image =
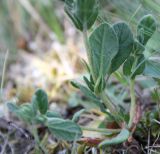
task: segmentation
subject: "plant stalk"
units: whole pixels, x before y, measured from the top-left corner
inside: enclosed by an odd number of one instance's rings
[[[47,150],[45,148],[41,143],[38,135],[37,130],[33,124],[32,125],[32,132],[37,145],[38,145],[38,146],[44,154],[48,154]]]
[[[92,66],[91,55],[91,51],[88,38],[87,30],[84,29],[83,32],[83,38],[86,50],[89,63],[90,67],[90,71],[92,75],[94,82],[96,82],[96,79],[94,75]]]
[[[0,87],[0,101],[4,100],[3,99],[3,88],[4,84],[5,74],[7,62],[8,57],[9,53],[8,49],[5,55],[4,63],[3,64],[2,75]]]
[[[131,100],[130,115],[130,119],[128,125],[129,128],[131,128],[133,123],[134,118],[136,110],[136,100],[134,88],[135,86],[135,80],[133,79],[131,79],[130,84],[130,92]]]
[[[103,128],[105,129],[101,128],[94,128],[82,127],[81,125],[81,129],[87,131],[91,131],[96,132],[103,133],[107,134],[105,133],[118,133],[122,130],[120,129],[111,129]]]
[[[91,51],[89,43],[87,34],[87,30],[85,28],[83,31],[83,37],[85,45],[85,46],[87,53],[88,60],[90,65],[90,69],[94,82],[96,82],[96,77],[94,75],[92,66],[91,55]],[[100,93],[100,96],[102,100],[108,109],[109,109],[111,113],[116,114],[117,114],[116,109],[116,107],[114,105],[108,97],[108,95],[107,97],[103,91],[101,95]]]
[[[109,110],[112,114],[117,114],[116,106],[111,102],[110,98],[106,95],[104,91],[100,94],[100,97],[105,105]]]

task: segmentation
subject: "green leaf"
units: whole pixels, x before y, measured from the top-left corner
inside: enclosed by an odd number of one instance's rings
[[[86,84],[91,91],[94,91],[94,85],[84,76],[83,78]]]
[[[78,82],[72,81],[70,82],[73,87],[79,89],[79,84],[77,83]]]
[[[134,43],[133,48],[133,54],[137,55],[138,54],[143,54],[143,53],[145,49],[145,48],[140,42],[136,40]]]
[[[71,82],[75,85],[76,85],[77,88],[80,89],[83,94],[89,99],[95,102],[99,102],[99,99],[95,96],[93,92],[91,91],[86,87],[77,82],[73,81]]]
[[[103,76],[99,76],[99,77],[96,82],[94,89],[95,94],[99,94],[104,90],[106,85],[105,84],[105,80]]]
[[[107,23],[103,23],[97,28],[95,30],[91,35],[89,39],[91,51],[91,67],[94,68],[93,71],[93,78],[97,80],[99,76],[101,76],[105,77],[110,67],[112,59],[114,58],[118,51],[119,47],[118,39],[116,34],[112,27],[108,24]]]
[[[26,122],[31,122],[35,116],[36,116],[34,112],[31,104],[27,103],[22,105],[21,105],[17,111],[15,113],[19,118]]]
[[[37,96],[35,95],[33,95],[32,98],[31,102],[33,110],[35,113],[36,114],[37,114],[38,108]]]
[[[90,80],[91,84],[95,85],[93,84],[95,84],[93,78],[91,74],[90,75]]]
[[[131,78],[135,78],[136,75],[138,75],[142,74],[145,68],[145,58],[143,54],[141,54],[137,56],[135,60],[134,67],[133,65],[132,71]]]
[[[50,118],[61,118],[61,116],[58,112],[52,111],[47,111],[46,114],[47,117]]]
[[[110,139],[107,139],[103,141],[99,144],[99,147],[103,148],[110,145],[123,143],[125,141],[129,138],[130,132],[126,129],[122,129],[120,133],[115,137]]]
[[[131,72],[134,61],[134,57],[132,56],[130,56],[126,61],[123,66],[123,71],[124,75],[129,76],[130,76],[132,72]]]
[[[20,119],[21,119],[26,122],[31,122],[32,120],[36,115],[34,112],[34,111],[31,104],[28,103],[20,105],[21,106],[17,106],[16,104],[11,103],[7,103],[7,106],[11,112],[12,112]]]
[[[88,72],[89,74],[90,72],[90,68],[87,62],[83,59],[81,59],[81,61],[83,65],[86,69]]]
[[[98,15],[99,5],[99,1],[97,0],[66,0],[65,3],[65,10],[66,12],[73,22],[77,29],[82,30],[80,31],[86,30],[91,28],[91,27],[94,23]]]
[[[74,81],[71,82],[75,84],[73,85],[76,85],[77,88],[80,89],[81,92],[91,101],[97,106],[100,107],[101,111],[104,111],[104,107],[101,102],[100,99],[97,98],[95,94],[86,87],[82,85],[81,84]]]
[[[54,135],[59,139],[67,140],[68,141],[72,141],[80,138],[82,134],[81,128],[75,123],[70,120],[65,120],[58,118],[51,118],[53,119],[49,119],[48,122],[47,126],[53,135]]]
[[[145,68],[145,58],[143,54],[140,54],[135,57],[131,56],[130,56],[124,64],[123,67],[123,71],[124,75],[129,76],[132,78],[135,78],[136,75],[138,75],[142,74]]]
[[[133,35],[131,30],[128,25],[124,22],[119,22],[121,23],[117,23],[113,25],[113,29],[114,29],[117,35],[119,42],[119,48],[118,52],[114,58],[112,60],[111,64],[110,73],[112,73],[118,69],[124,62],[128,57],[132,51],[134,42]]]
[[[160,79],[160,62],[151,60],[147,60],[149,61],[146,61],[146,66],[144,71],[144,75],[151,77]]]
[[[79,87],[82,93],[91,101],[100,108],[102,112],[105,112],[105,109],[100,99],[97,98],[94,94],[94,93],[84,86],[83,85],[79,85]]]
[[[75,113],[72,119],[73,122],[77,122],[81,114],[83,114],[85,111],[85,109],[81,109],[81,110]]]
[[[39,110],[41,114],[45,114],[47,112],[48,108],[48,97],[45,91],[41,89],[39,89],[35,92],[34,96],[35,94],[35,98],[34,98],[32,103],[35,104],[37,104]]]
[[[34,124],[43,124],[44,125],[46,123],[47,119],[45,115],[39,114],[41,115],[37,115],[33,120],[34,120]]]
[[[151,15],[150,14],[145,16],[140,20],[140,21],[137,27],[137,37],[141,44],[142,43],[144,46],[152,36],[155,31],[156,31],[157,27],[155,18]]]
[[[99,105],[100,103],[99,99],[94,95],[94,93],[84,86],[79,84],[79,87],[82,93],[89,99],[95,103]]]

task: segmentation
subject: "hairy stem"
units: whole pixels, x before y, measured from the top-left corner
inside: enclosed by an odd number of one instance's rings
[[[48,154],[47,150],[46,149],[41,143],[38,135],[37,130],[33,124],[32,125],[32,132],[37,145],[38,145],[38,146],[44,154]]]
[[[90,71],[92,75],[94,82],[96,81],[93,71],[91,57],[91,51],[88,38],[87,31],[88,30],[83,30],[83,38],[86,50],[89,63],[90,67]]]
[[[133,123],[134,117],[136,110],[136,100],[134,88],[135,84],[135,80],[132,80],[131,78],[130,85],[130,92],[131,100],[130,115],[130,119],[128,125],[129,128],[131,128]]]
[[[91,128],[85,127],[81,127],[82,130],[89,131],[94,131],[92,132],[96,131],[94,132],[105,133],[105,134],[108,133],[118,133],[122,130],[120,129],[108,129],[104,128],[106,129],[100,128]]]
[[[117,114],[116,106],[111,102],[110,98],[106,95],[104,91],[100,94],[100,97],[105,105],[109,110],[112,114]]]
[[[83,30],[83,37],[85,45],[85,46],[87,53],[88,60],[90,65],[90,69],[94,82],[96,82],[96,79],[94,75],[92,66],[91,55],[91,51],[88,39],[87,30]],[[108,95],[107,97],[103,91],[100,95],[100,96],[102,100],[106,106],[110,111],[111,113],[116,114],[117,114],[115,105],[114,105],[108,97]],[[109,75],[108,78],[109,80]]]

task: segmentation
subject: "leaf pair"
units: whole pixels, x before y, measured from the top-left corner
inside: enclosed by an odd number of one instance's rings
[[[34,121],[38,120],[43,119],[43,115],[45,115],[47,113],[48,109],[48,97],[46,93],[46,92],[41,89],[38,89],[34,94],[32,98],[32,102],[30,103],[26,103],[19,106],[15,105],[17,104],[9,103],[7,104],[10,111],[16,114],[18,117],[26,122],[31,123]],[[44,121],[45,120],[41,121],[44,122]],[[42,113],[42,117],[41,115]]]
[[[110,67],[112,59],[114,58],[117,53],[119,48],[119,44],[117,36],[114,30],[109,24],[105,23],[102,24],[94,30],[89,39],[90,46],[91,50],[90,49],[91,60],[91,64],[90,64],[93,69],[93,74],[92,74],[95,81],[101,76],[105,77]]]
[[[109,75],[118,69],[128,57],[132,51],[134,42],[133,35],[129,27],[126,23],[122,22],[118,23],[117,23],[112,26],[106,23],[101,24],[91,35],[89,41],[90,41],[91,53],[91,65],[93,69],[93,75],[96,80],[97,80],[99,76],[101,76],[105,77],[108,72]]]
[[[128,58],[124,64],[123,67],[123,71],[124,75],[129,76],[131,77],[129,78],[135,78],[137,74],[138,75],[142,74],[145,70],[146,64],[146,60],[143,53],[145,50],[145,46],[150,38],[151,38],[153,34],[156,30],[156,22],[153,16],[151,15],[147,15],[143,17],[138,24],[137,29],[137,40],[134,41],[134,43],[132,53]]]
[[[114,58],[112,60],[110,69],[110,73],[112,73],[118,69],[124,62],[128,57],[132,51],[133,47],[134,41],[133,35],[131,30],[127,24],[123,22],[121,22],[113,25],[113,29],[114,29],[117,35],[119,43],[119,48],[118,52]]]

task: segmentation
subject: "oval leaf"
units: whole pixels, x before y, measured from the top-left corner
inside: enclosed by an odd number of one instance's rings
[[[114,58],[118,51],[119,47],[118,39],[116,34],[113,29],[109,24],[105,23],[103,23],[92,33],[89,39],[91,51],[91,65],[93,69],[93,77],[94,77],[96,81],[100,75],[101,76],[105,77],[106,74],[109,70],[111,63],[112,59]]]
[[[126,129],[122,129],[120,133],[121,134],[119,134],[115,137],[111,139],[107,139],[100,143],[99,146],[99,147],[103,147],[102,148],[109,145],[118,144],[122,143],[127,140],[130,134],[130,132]]]
[[[144,16],[140,21],[137,27],[137,37],[141,44],[142,43],[144,45],[146,44],[156,30],[157,28],[156,21],[154,17],[153,16],[149,14],[149,15]]]
[[[78,29],[82,31],[85,29],[86,30],[90,28],[94,23],[98,15],[99,1],[97,0],[66,0],[65,3],[65,10],[68,15],[71,19],[76,27]]]
[[[35,94],[35,96],[32,103],[35,104],[37,104],[39,110],[41,114],[45,114],[47,112],[48,108],[48,97],[45,91],[41,89],[39,89],[35,92],[34,96]]]
[[[134,42],[133,35],[131,30],[128,25],[124,22],[119,22],[121,23],[117,23],[113,25],[113,29],[114,29],[117,35],[119,42],[119,48],[118,52],[114,58],[113,59],[111,63],[110,73],[112,73],[118,69],[128,57],[132,51]]]
[[[72,141],[80,138],[82,134],[81,128],[75,123],[69,120],[65,120],[58,118],[51,118],[53,119],[49,119],[48,122],[47,126],[53,135],[54,135],[59,139],[67,140],[68,141]]]

